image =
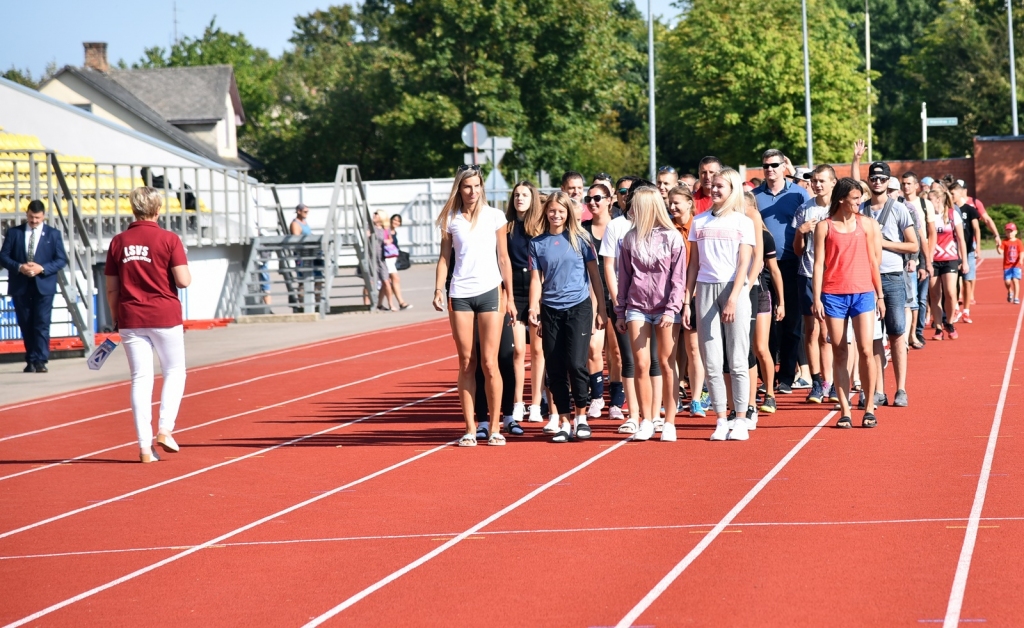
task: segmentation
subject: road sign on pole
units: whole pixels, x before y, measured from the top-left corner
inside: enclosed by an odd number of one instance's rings
[[[930,117],[926,119],[927,121],[927,126],[932,127],[937,127],[958,126],[958,117]]]
[[[472,122],[465,125],[461,132],[461,137],[464,143],[469,147],[473,149],[473,157],[472,164],[477,165],[480,163],[477,156],[477,150],[483,146],[488,139],[487,130],[480,122]]]

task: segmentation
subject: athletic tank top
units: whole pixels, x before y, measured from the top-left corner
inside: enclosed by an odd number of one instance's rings
[[[933,260],[938,262],[959,260],[959,253],[952,210],[947,213],[948,222],[944,224],[936,220],[936,245],[934,253]]]
[[[874,287],[868,252],[868,244],[866,234],[861,225],[861,216],[857,214],[853,233],[841,233],[837,231],[831,218],[827,219],[828,231],[825,240],[825,267],[822,288],[822,293],[835,294],[857,294],[874,291]]]

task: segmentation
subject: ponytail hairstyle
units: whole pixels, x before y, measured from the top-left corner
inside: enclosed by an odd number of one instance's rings
[[[660,227],[671,230],[675,228],[671,218],[668,213],[663,200],[659,191],[653,188],[643,187],[636,192],[633,198],[632,205],[633,226],[631,230],[635,232],[635,238],[638,243],[646,243],[650,238],[651,234],[656,227]]]
[[[514,185],[510,193],[506,214],[506,218],[509,224],[509,231],[510,233],[516,220],[518,220],[518,214],[513,202],[516,193],[519,188],[524,187],[530,191],[531,199],[523,220],[525,233],[531,238],[540,235],[543,231],[540,225],[541,201],[537,188],[530,182],[526,180],[522,180]]]
[[[839,180],[834,187],[828,212],[828,217],[831,218],[839,211],[840,203],[848,197],[853,190],[857,189],[863,193],[863,189],[861,183],[849,177],[844,177]]]
[[[450,195],[448,199],[442,208],[437,219],[436,224],[442,231],[447,230],[448,226],[458,213],[472,213],[470,221],[473,228],[475,228],[481,209],[486,206],[486,202],[482,187],[483,181],[479,167],[460,167],[456,174]],[[480,178],[481,186],[481,195],[477,202],[476,207],[470,208],[464,207],[460,191],[463,182],[474,177]]]
[[[936,208],[936,213],[941,215],[944,223],[950,222],[950,214],[954,204],[950,192],[944,188],[941,190],[931,190],[926,194],[933,199],[933,203],[941,204],[941,209]]]
[[[731,168],[725,168],[715,175],[714,179],[722,178],[730,185],[731,189],[729,194],[723,201],[720,207],[712,210],[713,215],[717,217],[724,215],[732,211],[745,215],[743,179],[737,171]]]
[[[565,230],[568,234],[570,243],[576,252],[580,254],[580,240],[582,239],[589,246],[593,246],[589,234],[583,229],[579,219],[575,213],[574,202],[566,192],[557,191],[548,195],[543,207],[540,224],[542,228],[541,233],[547,233],[550,229],[550,224],[547,215],[548,208],[553,205],[558,205],[565,209],[567,214],[565,226]]]

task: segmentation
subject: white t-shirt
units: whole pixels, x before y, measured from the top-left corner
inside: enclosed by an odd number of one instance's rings
[[[619,216],[608,223],[605,229],[605,233],[601,242],[599,254],[603,257],[618,258],[622,242],[625,236],[632,227],[632,222],[624,216]]]
[[[721,217],[715,217],[710,210],[694,217],[688,240],[697,243],[699,255],[699,266],[697,281],[703,283],[724,283],[733,281],[736,276],[739,249],[741,245],[755,246],[755,229],[753,221],[739,212],[732,211]]]
[[[485,205],[480,211],[475,228],[464,216],[461,211],[449,220],[446,230],[451,235],[453,248],[455,255],[455,265],[448,295],[453,298],[468,298],[484,294],[501,284],[502,280],[497,258],[497,230],[503,228],[507,223],[505,216],[500,210]]]

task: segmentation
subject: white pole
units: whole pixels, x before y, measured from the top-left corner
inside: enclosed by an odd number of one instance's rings
[[[654,55],[654,39],[653,18],[651,0],[648,0],[648,66],[649,96],[649,145],[650,179],[653,182],[656,178],[656,154],[655,111],[655,89],[654,84],[655,78]]]
[[[873,162],[873,132],[871,96],[872,96],[871,73],[870,31],[869,0],[865,0],[865,46],[868,102],[867,107],[868,128],[867,131],[867,153],[869,162]]]
[[[926,102],[922,102],[921,114],[922,126],[923,159],[927,161],[927,144],[928,140],[927,129],[927,111]]]
[[[807,168],[814,168],[813,147],[812,122],[810,88],[809,61],[808,33],[807,14],[807,0],[802,0],[803,42],[804,70],[805,104],[806,130],[807,154]]]
[[[1011,86],[1011,108],[1013,136],[1019,135],[1018,120],[1016,77],[1015,64],[1014,39],[1012,9],[1012,0],[1007,0],[1008,31],[1009,47],[1010,72]]]

